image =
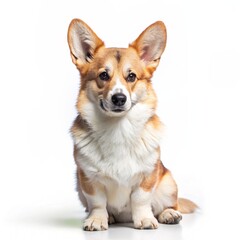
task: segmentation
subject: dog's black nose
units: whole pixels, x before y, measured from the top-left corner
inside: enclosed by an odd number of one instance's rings
[[[125,95],[122,93],[116,93],[118,94],[114,94],[112,97],[112,101],[115,106],[119,106],[119,107],[124,105],[127,99]]]

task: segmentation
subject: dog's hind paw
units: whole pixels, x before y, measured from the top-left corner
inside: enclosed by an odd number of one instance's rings
[[[166,209],[159,215],[158,220],[160,223],[167,224],[177,224],[182,220],[182,216],[181,213],[173,209],[169,209],[171,208],[167,209]]]

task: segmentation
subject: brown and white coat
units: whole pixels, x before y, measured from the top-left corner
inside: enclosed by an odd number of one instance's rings
[[[77,167],[78,191],[80,199],[90,214],[84,222],[84,230],[104,230],[108,228],[108,223],[133,221],[135,229],[158,228],[158,221],[162,223],[178,223],[182,217],[179,211],[186,212],[193,212],[197,205],[186,199],[178,199],[177,186],[169,170],[164,167],[161,160],[159,142],[161,135],[161,123],[156,113],[157,99],[151,83],[152,75],[158,65],[166,43],[166,29],[164,24],[159,21],[151,25],[127,48],[105,48],[103,41],[98,37],[88,25],[81,20],[75,18],[69,26],[68,39],[72,60],[80,72],[81,78],[81,85],[77,102],[78,115],[71,129],[74,142],[74,156]]]

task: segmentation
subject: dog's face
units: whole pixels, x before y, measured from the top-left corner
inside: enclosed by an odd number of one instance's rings
[[[154,105],[155,97],[151,90],[151,84],[150,79],[158,64],[165,47],[166,41],[166,30],[163,22],[157,22],[151,25],[127,48],[105,48],[103,41],[96,35],[86,23],[78,19],[74,19],[69,26],[68,39],[72,60],[79,70],[81,75],[81,82],[80,97],[77,106],[80,113],[84,101],[89,101],[95,104],[100,112],[108,116],[112,116],[117,117],[125,115],[133,106],[142,101],[151,101]]]

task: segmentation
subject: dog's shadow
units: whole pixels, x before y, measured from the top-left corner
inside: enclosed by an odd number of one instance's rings
[[[70,229],[77,230],[77,232],[87,240],[98,239],[104,240],[105,239],[134,239],[143,240],[150,239],[173,240],[177,239],[182,240],[182,223],[175,225],[170,225],[160,224],[158,230],[140,230],[134,229],[133,223],[122,223],[114,224],[110,225],[108,231],[94,232],[88,232],[82,230],[84,220],[87,215],[86,213],[77,211],[71,211],[66,210],[66,211],[51,213],[38,216],[33,216],[28,220],[32,223],[43,226],[62,229]],[[189,220],[183,223],[189,225]],[[190,223],[193,219],[191,216]]]
[[[109,229],[107,231],[95,232],[82,231],[85,216],[73,216],[69,215],[67,218],[66,214],[63,216],[53,217],[46,219],[46,224],[50,224],[54,227],[65,228],[70,228],[79,230],[86,240],[99,239],[103,240],[108,239],[114,239],[118,240],[121,239],[135,239],[142,240],[151,239],[156,240],[154,239],[169,240],[176,240],[174,239],[182,240],[182,228],[181,224],[173,225],[168,225],[160,224],[158,230],[140,230],[134,229],[133,223],[121,223],[109,225]]]
[[[82,212],[70,210],[61,210],[63,211],[49,213],[47,214],[35,216],[33,219],[35,223],[43,226],[47,226],[57,228],[67,228],[78,229],[82,229],[84,220],[86,218],[87,214],[83,211]]]
[[[74,228],[78,229],[82,227],[83,225],[84,218],[70,217],[55,217],[57,218],[52,217],[52,218],[47,219],[46,223],[49,224],[51,224],[53,226],[67,228]]]
[[[50,220],[55,227],[66,228],[73,228],[78,229],[83,233],[85,240],[99,239],[104,240],[111,239],[115,240],[124,239],[132,239],[143,240],[150,239],[155,240],[159,239],[164,240],[182,240],[182,228],[181,224],[173,225],[166,225],[160,224],[158,230],[140,230],[134,229],[133,223],[122,223],[114,224],[110,225],[108,230],[99,232],[90,232],[82,230],[84,218],[55,218]]]

